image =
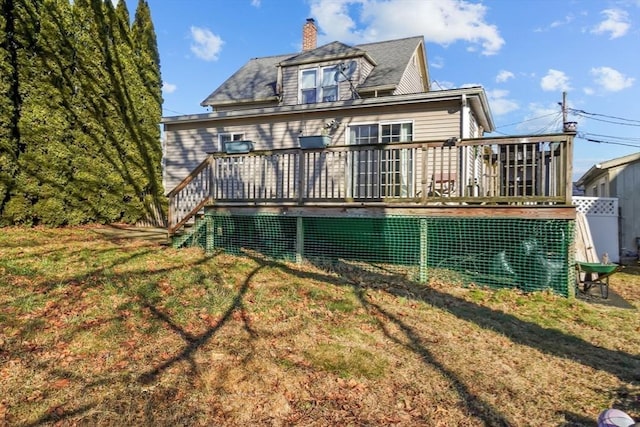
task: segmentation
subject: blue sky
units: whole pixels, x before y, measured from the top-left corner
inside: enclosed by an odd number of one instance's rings
[[[579,132],[574,151],[574,176],[578,178],[596,163],[640,151],[640,0],[504,0],[482,1],[445,0],[148,0],[157,34],[163,80],[163,115],[169,116],[207,112],[199,103],[250,58],[299,52],[301,45],[302,26],[307,18],[314,18],[319,28],[318,45],[338,40],[349,45],[420,35],[424,36],[433,90],[481,84],[486,90],[497,129],[491,136],[549,133],[561,130],[561,94],[566,91],[571,121],[577,121]],[[127,0],[131,14],[135,11],[136,0]]]

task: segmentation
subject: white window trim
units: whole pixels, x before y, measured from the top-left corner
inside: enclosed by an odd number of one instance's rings
[[[379,137],[381,141],[382,139],[382,126],[385,125],[396,125],[411,124],[411,141],[404,141],[407,142],[413,142],[415,138],[414,139],[415,133],[415,121],[411,119],[409,120],[402,120],[384,121],[379,123]]]
[[[352,122],[347,125],[347,129],[352,126],[365,126],[378,125],[378,139],[377,143],[381,143],[382,135],[382,126],[385,125],[403,124],[407,123],[411,124],[412,128],[412,139],[408,142],[413,142],[415,139],[415,120],[411,119],[404,120],[389,120],[377,122],[374,121],[370,122]],[[350,132],[346,131],[345,135],[347,139],[347,145],[353,145],[350,139]]]
[[[335,69],[335,65],[329,65],[325,66],[319,66],[304,68],[299,69],[298,76],[298,104],[303,104],[302,88],[303,72],[313,70],[316,72],[316,84],[315,88],[316,92],[316,99],[315,103],[328,102],[331,101],[323,101],[323,90],[324,86],[322,86],[324,70]],[[339,82],[334,82],[336,83],[330,87],[336,86],[336,101],[340,99],[340,87]]]

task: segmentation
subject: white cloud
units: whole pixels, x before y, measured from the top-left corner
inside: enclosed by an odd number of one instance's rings
[[[594,82],[606,91],[612,92],[616,92],[632,86],[635,79],[630,77],[627,77],[615,69],[608,67],[599,67],[595,68],[592,68],[590,72],[594,77]]]
[[[512,100],[507,98],[509,92],[505,90],[487,90],[486,92],[491,108],[492,113],[497,116],[503,115],[520,109],[518,103]]]
[[[429,62],[429,67],[432,68],[440,69],[444,67],[444,58],[439,56],[438,57],[432,58]]]
[[[496,82],[500,83],[505,82],[515,77],[513,73],[509,71],[505,70],[501,70],[496,77]]]
[[[555,21],[550,24],[550,28],[554,28],[570,24],[574,19],[575,18],[571,15],[567,15],[563,20],[559,20]]]
[[[258,8],[261,6],[261,0],[252,0],[251,3],[252,6]]]
[[[535,29],[534,32],[545,32],[549,30],[567,25],[574,21],[574,19],[575,19],[573,15],[569,14],[562,19],[551,22],[548,27],[544,28],[545,27],[540,27]]]
[[[163,82],[162,87],[162,91],[165,93],[169,94],[174,93],[177,89],[177,85],[166,82]]]
[[[197,57],[206,61],[212,61],[217,60],[223,44],[225,43],[220,37],[212,33],[209,29],[192,26],[191,29],[191,36],[193,40],[190,49]]]
[[[498,53],[506,41],[500,36],[497,26],[485,22],[486,6],[462,0],[432,0],[428,1],[412,0],[311,0],[311,15],[315,17],[322,32],[319,38],[324,42],[338,40],[354,44],[412,36],[422,34],[427,42],[448,45],[461,41],[469,43],[471,50],[481,50],[483,55],[492,55]]]
[[[552,69],[549,69],[548,73],[542,78],[540,83],[541,87],[544,91],[567,91],[571,89],[571,87],[569,84],[569,79],[564,72]]]
[[[585,87],[584,89],[583,87],[583,92],[587,95],[592,95],[596,92],[595,91],[593,88],[589,87]]]
[[[592,33],[599,34],[604,34],[608,33],[610,39],[613,39],[624,36],[630,29],[629,18],[627,12],[619,9],[606,9],[601,12],[602,15],[605,15],[606,19],[598,24],[595,28],[592,29]]]

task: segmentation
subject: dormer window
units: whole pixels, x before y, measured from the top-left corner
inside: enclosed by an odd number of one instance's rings
[[[301,104],[308,104],[320,102],[330,102],[338,100],[338,87],[335,76],[337,71],[334,65],[329,67],[318,67],[306,69],[300,71],[300,95],[299,99]]]

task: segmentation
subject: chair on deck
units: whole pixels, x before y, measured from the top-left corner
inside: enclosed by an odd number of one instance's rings
[[[433,175],[429,192],[429,196],[442,197],[449,197],[455,194],[456,190],[456,184],[457,174],[454,172],[438,172]]]

